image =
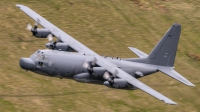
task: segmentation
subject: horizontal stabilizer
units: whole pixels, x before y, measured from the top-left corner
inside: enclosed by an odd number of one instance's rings
[[[131,51],[135,53],[138,57],[142,58],[146,58],[148,55],[145,53],[136,48],[130,47],[128,47]]]
[[[163,73],[181,82],[189,86],[196,86],[193,84],[181,75],[177,72],[171,67],[159,67],[158,70]]]

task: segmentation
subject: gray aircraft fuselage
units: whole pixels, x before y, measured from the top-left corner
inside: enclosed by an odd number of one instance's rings
[[[24,69],[32,71],[36,73],[37,73],[48,76],[53,76],[63,78],[73,78],[77,81],[82,82],[93,83],[98,84],[102,84],[105,80],[102,73],[92,74],[90,74],[88,70],[83,67],[83,63],[89,58],[92,57],[87,55],[74,52],[70,52],[54,50],[38,50],[28,58],[21,58],[20,61],[20,66]],[[133,62],[127,61],[120,58],[104,57],[107,60],[115,64],[120,68],[134,77],[138,78],[157,72],[157,69],[152,66],[148,66],[148,64]],[[80,77],[75,78],[77,74],[81,74],[83,73],[87,73],[88,75],[89,76],[78,78]],[[139,71],[140,76],[136,75]],[[97,66],[96,68],[102,68]]]

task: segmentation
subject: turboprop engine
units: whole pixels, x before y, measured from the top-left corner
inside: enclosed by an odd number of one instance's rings
[[[90,69],[92,70],[87,72],[89,73],[82,73],[78,74],[73,77],[74,79],[75,80],[79,82],[91,83],[95,83],[98,84],[96,83],[100,84],[104,84],[102,83],[106,80],[103,78],[104,73],[105,74],[106,71],[107,70],[102,67],[94,67]]]
[[[90,83],[97,84],[101,84],[104,82],[100,80],[99,77],[90,76],[92,75],[88,73],[81,73],[76,75],[72,78],[78,82]]]
[[[129,86],[127,81],[123,79],[119,79],[115,78],[114,80],[113,78],[113,84],[111,85],[109,81],[105,81],[104,84],[106,86],[112,88],[118,88],[119,89],[128,88]]]
[[[89,82],[90,76],[90,74],[88,73],[82,73],[78,74],[73,77],[74,79],[75,80],[79,82]]]
[[[38,38],[47,38],[49,34],[50,35],[51,34],[50,30],[42,28],[36,28],[38,27],[38,23],[36,22],[34,27],[33,28],[31,24],[28,24],[26,29],[29,31],[31,31],[34,36]]]
[[[70,49],[69,45],[66,43],[56,42],[58,43],[52,43],[54,44],[50,43],[47,43],[45,46],[50,49],[58,50],[63,51],[69,51]]]

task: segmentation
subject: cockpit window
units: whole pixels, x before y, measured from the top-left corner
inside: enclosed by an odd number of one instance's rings
[[[36,51],[35,54],[38,60],[45,60],[45,57],[47,57],[43,54],[44,53],[40,51]],[[42,53],[42,54],[41,55],[41,53]]]
[[[35,54],[38,58],[39,55],[39,51],[36,51]]]
[[[42,60],[46,59],[45,58],[44,54],[43,56],[42,54],[40,58],[42,59],[40,60]]]

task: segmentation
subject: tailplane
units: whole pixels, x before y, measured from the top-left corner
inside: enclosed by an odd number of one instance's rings
[[[169,67],[157,66],[158,70],[163,73],[181,82],[189,86],[196,86],[193,84],[181,75],[171,67]]]
[[[136,48],[130,47],[128,47],[131,51],[135,53],[139,58],[145,58],[149,56],[145,53]]]

